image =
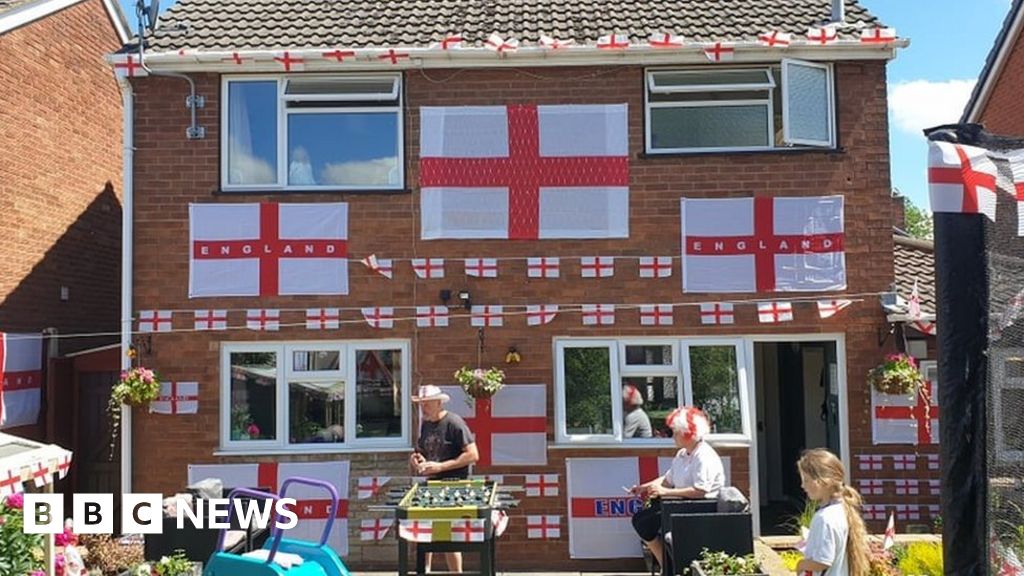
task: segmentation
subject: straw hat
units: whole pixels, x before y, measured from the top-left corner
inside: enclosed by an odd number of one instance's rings
[[[438,386],[432,385],[421,385],[417,392],[412,398],[412,402],[419,402],[435,400],[440,400],[443,402],[447,402],[450,400],[450,396],[443,392],[441,390]]]

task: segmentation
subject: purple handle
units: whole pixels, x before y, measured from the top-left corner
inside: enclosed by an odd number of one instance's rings
[[[328,518],[320,540],[320,546],[325,545],[328,539],[334,523],[338,510],[340,497],[336,488],[333,484],[322,480],[297,476],[286,479],[281,485],[278,497],[284,499],[288,487],[292,484],[300,484],[323,488],[329,492],[332,503],[331,512]],[[275,526],[273,530],[277,539],[280,539],[282,531]],[[282,518],[279,514],[278,519]]]
[[[254,498],[260,498],[267,499],[275,503],[278,499],[278,496],[271,493],[247,488],[235,488],[228,495],[229,515],[231,511],[231,501],[235,499],[237,495],[245,495]],[[278,548],[281,535],[280,530],[272,544],[271,550],[266,561],[268,564],[272,562],[276,554]],[[215,553],[222,552],[224,547],[227,529],[222,529],[219,534],[217,546]]]

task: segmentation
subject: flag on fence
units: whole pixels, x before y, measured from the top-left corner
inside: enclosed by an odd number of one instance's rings
[[[940,406],[938,405],[937,390],[931,381],[925,381],[919,392],[911,395],[888,395],[872,390],[872,419],[874,444],[899,444],[926,445],[939,443]]]
[[[628,199],[629,171],[627,105],[612,105],[523,105],[501,106],[422,107],[420,133],[421,234],[423,239],[464,238],[535,239],[554,238],[628,238]]]
[[[986,149],[945,142],[930,141],[929,146],[929,162],[928,177],[931,212],[974,213],[984,214],[991,220],[995,222],[997,181],[995,164],[989,157]]]
[[[470,404],[462,386],[444,386],[440,388],[452,398],[447,405],[448,409],[464,418],[475,436],[480,456],[477,467],[520,465],[542,465],[547,463],[546,448],[547,415],[546,410],[546,389],[544,385],[510,385],[504,387],[490,399],[475,399]]]
[[[36,424],[40,410],[42,381],[42,337],[38,334],[12,334],[0,332],[0,428],[8,428]]]

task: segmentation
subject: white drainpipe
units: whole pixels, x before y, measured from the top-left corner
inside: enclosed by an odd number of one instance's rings
[[[127,78],[120,78],[119,82],[123,100],[123,152],[122,214],[121,311],[121,370],[130,368],[131,360],[126,354],[131,343],[132,335],[133,285],[133,160],[134,154],[133,121],[133,90]],[[132,492],[132,431],[131,408],[122,405],[120,430],[121,446],[121,493]]]

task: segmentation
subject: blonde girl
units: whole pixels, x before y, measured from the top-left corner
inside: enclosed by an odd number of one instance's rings
[[[824,449],[813,449],[805,452],[797,464],[801,479],[802,488],[819,507],[812,520],[804,554],[796,569],[797,574],[811,573],[823,576],[867,576],[869,572],[869,548],[865,526],[860,516],[861,498],[857,491],[844,483],[845,471],[842,462],[832,453]]]

